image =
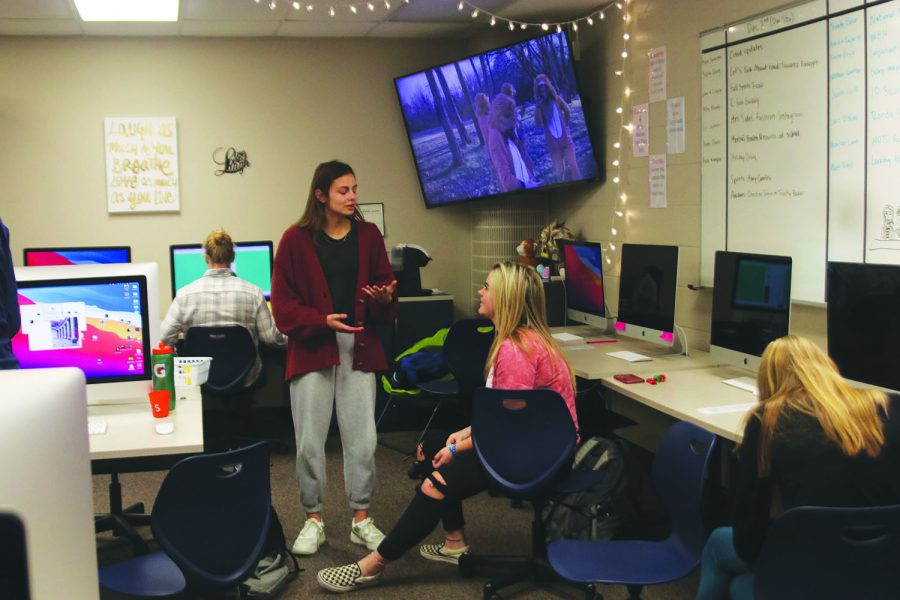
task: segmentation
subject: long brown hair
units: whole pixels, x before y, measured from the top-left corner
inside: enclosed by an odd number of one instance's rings
[[[296,224],[299,228],[309,230],[315,239],[324,226],[326,217],[326,207],[316,196],[317,189],[328,197],[330,188],[335,180],[346,175],[356,175],[350,165],[337,160],[332,160],[318,165],[313,175],[304,212]],[[352,220],[365,221],[357,205]]]
[[[574,390],[575,384],[574,372],[550,333],[546,318],[546,302],[542,281],[533,267],[510,262],[503,262],[494,266],[490,272],[490,286],[494,308],[495,337],[486,362],[485,371],[486,376],[495,361],[501,345],[506,339],[511,339],[517,346],[527,351],[522,338],[526,330],[531,330],[537,335],[550,354],[566,363]]]
[[[760,406],[748,415],[748,419],[758,418],[761,423],[758,476],[763,477],[771,473],[771,448],[779,419],[792,413],[813,416],[818,420],[826,436],[848,456],[854,456],[864,453],[871,457],[877,456],[885,442],[882,417],[887,411],[887,397],[883,392],[873,389],[855,389],[845,381],[828,355],[811,341],[800,336],[790,335],[772,341],[764,351],[757,377]]]

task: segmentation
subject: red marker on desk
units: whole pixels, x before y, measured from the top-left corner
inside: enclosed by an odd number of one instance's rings
[[[604,339],[590,340],[585,343],[589,344],[593,344],[614,343],[618,341],[615,339],[610,338],[608,339]]]

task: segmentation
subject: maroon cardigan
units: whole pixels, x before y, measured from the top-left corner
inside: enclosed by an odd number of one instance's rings
[[[285,376],[288,381],[297,376],[339,364],[335,331],[326,326],[326,316],[334,312],[331,294],[315,249],[313,239],[309,231],[291,225],[283,234],[274,259],[271,302],[273,314],[277,328],[288,336],[287,358]],[[388,285],[394,278],[381,235],[374,223],[356,222],[359,253],[359,264],[356,291],[357,301],[355,315],[351,315],[357,326],[365,326],[364,331],[355,334],[353,369],[368,372],[386,370],[387,362],[375,325],[392,322],[396,316],[398,304],[396,294],[392,303],[382,304],[363,292],[362,288],[367,285]]]

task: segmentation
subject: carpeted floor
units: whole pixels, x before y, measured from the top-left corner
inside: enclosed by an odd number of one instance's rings
[[[345,564],[357,560],[366,550],[349,542],[349,530],[352,514],[344,496],[340,442],[336,435],[328,443],[328,493],[325,512],[327,541],[315,556],[300,558],[300,564],[305,570],[280,597],[287,600],[336,596],[318,588],[314,574],[323,567]],[[396,598],[437,600],[481,597],[484,579],[463,579],[453,566],[424,560],[415,552],[390,565],[380,585],[355,592],[352,597],[383,600]],[[530,547],[530,508],[516,509],[511,507],[509,500],[482,494],[466,502],[467,536],[474,550],[482,553],[523,554]],[[415,483],[405,476],[408,463],[400,452],[379,445],[376,457],[379,482],[371,513],[380,527],[386,532],[403,511],[412,495]],[[290,545],[302,525],[304,515],[299,506],[293,455],[273,454],[271,462],[272,497]],[[121,474],[124,505],[143,502],[150,509],[164,472]],[[581,599],[580,591],[559,585],[540,588],[524,584],[505,591],[502,598],[527,600],[548,599]],[[697,572],[685,579],[665,585],[644,589],[644,600],[687,600],[694,597],[697,583]],[[128,555],[121,541],[106,533],[98,535],[98,558],[102,565]],[[109,476],[94,476],[94,496],[97,513],[107,510]],[[412,433],[381,434],[383,439],[402,447],[411,447],[416,435]],[[607,600],[628,598],[623,586],[601,586],[600,591]],[[440,541],[442,533],[437,530],[428,540]],[[147,527],[141,532],[149,539],[150,533]]]

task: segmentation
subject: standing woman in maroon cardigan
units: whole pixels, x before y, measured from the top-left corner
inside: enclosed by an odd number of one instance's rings
[[[325,445],[333,410],[336,414],[343,448],[345,489],[354,515],[350,528],[350,541],[374,550],[384,537],[367,513],[375,485],[375,372],[386,369],[387,363],[375,325],[392,322],[397,313],[396,285],[380,232],[375,225],[365,222],[357,206],[357,183],[352,167],[337,160],[320,164],[314,173],[303,217],[284,232],[275,255],[272,288],[272,307],[277,328],[288,336],[286,378],[290,383],[291,407],[297,447],[296,469],[301,501],[308,517],[291,550],[296,554],[313,555],[326,538],[322,512],[326,479],[325,464]]]

